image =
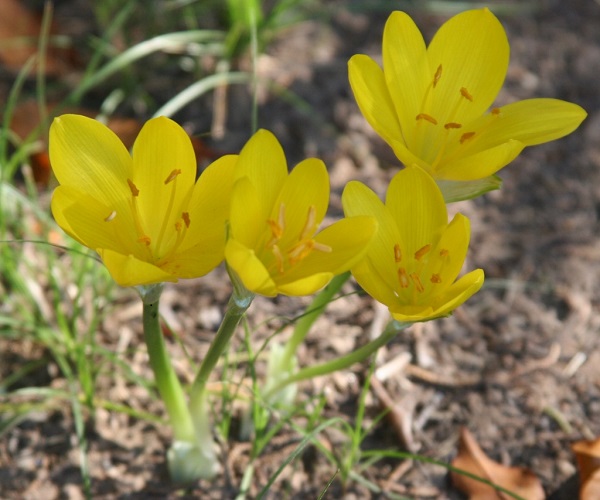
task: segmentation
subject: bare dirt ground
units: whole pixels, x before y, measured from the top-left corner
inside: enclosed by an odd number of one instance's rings
[[[545,146],[528,149],[502,173],[504,188],[476,200],[453,205],[450,210],[465,213],[472,221],[472,243],[467,267],[485,269],[487,286],[451,317],[410,329],[382,350],[379,362],[390,369],[381,384],[401,410],[408,425],[403,442],[388,419],[381,420],[363,445],[367,448],[413,450],[433,459],[448,461],[455,455],[459,429],[466,425],[489,455],[500,462],[527,466],[539,476],[550,499],[573,499],[578,495],[572,486],[576,469],[570,443],[600,436],[600,116],[600,5],[592,0],[534,2],[532,13],[499,15],[511,40],[511,66],[499,104],[531,97],[555,97],[575,102],[587,109],[589,117],[574,135]],[[380,54],[381,34],[388,11],[352,12],[340,1],[331,19],[300,23],[282,33],[261,58],[258,71],[296,94],[307,104],[304,108],[266,92],[259,110],[259,125],[272,130],[282,142],[291,165],[307,156],[320,156],[330,168],[333,190],[331,214],[341,214],[340,191],[349,179],[361,179],[381,193],[399,165],[391,152],[362,119],[347,84],[346,60],[354,53]],[[167,481],[163,452],[170,439],[167,429],[100,408],[88,440],[93,495],[97,498],[234,498],[248,460],[249,444],[233,438],[222,446],[225,474],[183,493],[174,491]],[[82,498],[81,479],[71,414],[67,407],[27,418],[0,441],[0,497],[10,499]],[[163,302],[165,317],[197,360],[203,358],[230,290],[222,268],[208,277],[168,287]],[[368,297],[353,294],[332,304],[326,316],[319,320],[299,355],[304,367],[363,345],[381,322],[382,313]],[[365,470],[364,475],[384,490],[412,498],[461,499],[448,483],[446,469],[413,461],[387,460]],[[112,349],[119,349],[136,372],[151,378],[141,337],[141,308],[133,291],[121,291],[116,306],[97,332],[100,343]],[[354,419],[358,395],[369,366],[365,364],[334,376],[302,384],[299,398],[311,406],[314,394],[326,394],[325,415]],[[317,498],[336,470],[316,449],[309,449],[275,484],[268,498]],[[284,298],[255,300],[249,315],[257,345],[284,322],[278,318],[298,315],[309,301]],[[229,90],[225,140],[213,142],[215,149],[237,151],[248,136],[250,116],[234,110],[249,109],[248,91],[239,87]],[[100,378],[100,396],[160,414],[163,408],[144,389],[124,384],[115,373]],[[299,436],[287,426],[258,459],[255,485],[260,487],[299,442]],[[48,355],[32,344],[1,341],[0,375],[17,370],[19,361]],[[210,99],[175,116],[197,134],[210,129]],[[324,498],[369,498],[377,496],[353,481],[344,491],[335,480]],[[422,10],[410,12],[429,38],[447,16]],[[29,385],[60,386],[51,363],[30,375]],[[176,343],[171,345],[178,372],[188,381],[193,373]],[[372,391],[368,399],[367,424],[381,412],[380,398]],[[341,433],[326,431],[321,438],[324,446],[340,450]]]

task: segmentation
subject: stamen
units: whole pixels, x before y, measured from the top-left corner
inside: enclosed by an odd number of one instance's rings
[[[410,274],[410,277],[415,285],[416,289],[420,293],[424,292],[424,288],[421,282],[420,278],[417,273],[414,272]]]
[[[465,87],[461,87],[460,92],[463,97],[472,102],[473,102],[473,97]]]
[[[442,282],[440,275],[435,273],[431,276],[430,280],[432,283],[437,284],[438,284]]]
[[[433,83],[433,88],[435,88],[441,77],[442,71],[442,66],[441,63],[438,67],[434,76]]]
[[[109,222],[115,219],[117,212],[113,210],[104,220],[105,222]]]
[[[449,122],[444,125],[444,128],[448,130],[449,129],[458,129],[462,127],[462,125],[458,123],[454,122]]]
[[[165,181],[164,182],[165,185],[175,180],[177,176],[181,174],[181,169],[174,169],[169,175]]]
[[[316,209],[314,205],[312,205],[309,207],[307,219],[303,228],[300,234],[299,240],[301,241],[306,239],[310,237],[314,234],[315,230],[316,214]]]
[[[144,235],[137,239],[138,242],[143,243],[147,246],[150,246],[151,242],[150,236]]]
[[[305,258],[310,254],[314,247],[314,240],[309,240],[300,243],[294,246],[288,253],[290,265],[292,266],[301,261]]]
[[[402,258],[402,253],[399,244],[395,244],[394,249],[394,258],[396,263],[397,263],[401,262]]]
[[[272,251],[276,259],[279,274],[283,274],[284,270],[284,261],[283,256],[278,246],[273,244]]]
[[[401,267],[402,268],[399,268],[397,272],[400,285],[403,288],[408,288],[409,284],[408,276],[405,268]]]
[[[429,252],[431,248],[431,244],[427,244],[415,252],[414,256],[417,261],[419,261]]]
[[[182,219],[184,222],[186,226],[186,228],[189,228],[191,222],[190,220],[189,213],[187,212],[182,212]]]
[[[418,121],[421,120],[425,120],[435,125],[437,125],[437,120],[431,116],[425,113],[420,113],[416,116],[416,120]]]
[[[313,240],[313,250],[320,251],[326,253],[331,253],[333,248],[329,246],[322,243],[317,242]]]
[[[272,238],[267,242],[266,247],[271,248],[279,241],[283,233],[283,228],[275,221],[270,219],[266,221],[270,227],[272,235]]]
[[[136,197],[139,195],[139,190],[135,185],[130,179],[127,179],[127,183],[128,183],[130,189],[133,196]]]
[[[460,142],[462,144],[473,137],[474,135],[475,137],[475,132],[468,132],[461,135]]]
[[[491,109],[491,114],[495,116],[496,116],[500,115],[501,111],[501,109],[497,107]]]
[[[281,238],[283,234],[285,226],[285,205],[282,203],[280,206],[278,216],[278,221],[274,221],[273,219],[268,219],[267,222],[271,230],[272,238],[267,242],[266,247],[269,248],[273,247]]]
[[[449,250],[447,249],[441,249],[439,253],[440,257],[445,258],[449,256]]]

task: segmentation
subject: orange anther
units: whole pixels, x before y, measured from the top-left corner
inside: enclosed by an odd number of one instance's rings
[[[115,219],[117,212],[113,210],[104,220],[105,222],[109,222]]]
[[[400,285],[403,288],[408,288],[409,284],[408,276],[406,270],[402,267],[398,269],[398,277]]]
[[[433,83],[433,88],[435,88],[441,77],[442,71],[442,66],[441,63],[438,67],[434,76]]]
[[[191,220],[190,222],[189,212],[182,212],[182,219],[184,222],[186,226],[186,228],[189,228]]]
[[[139,195],[139,190],[135,185],[130,179],[127,179],[127,183],[128,183],[130,189],[133,196],[136,197]]]
[[[425,120],[435,125],[437,125],[437,120],[429,115],[424,113],[419,113],[416,117],[416,119],[417,121],[421,120]]]
[[[439,253],[440,257],[444,258],[449,256],[449,250],[445,249],[441,249]]]
[[[473,97],[465,87],[461,87],[460,92],[463,97],[472,102],[473,101]]]
[[[424,292],[424,288],[421,282],[420,278],[417,273],[414,272],[410,274],[410,277],[415,285],[416,289],[420,293]]]
[[[432,283],[437,284],[441,283],[441,278],[439,274],[435,274],[435,273],[431,276],[430,280]]]
[[[444,126],[445,129],[458,129],[462,127],[462,125],[458,123],[452,122],[448,122],[450,123],[446,123]]]
[[[144,235],[139,238],[138,237],[138,242],[143,243],[147,246],[148,246],[151,244],[151,240],[149,236],[145,235]]]
[[[270,227],[272,234],[274,239],[279,240],[283,234],[283,229],[279,224],[279,223],[271,219],[267,220],[267,222]]]
[[[427,244],[415,252],[414,257],[415,259],[419,261],[429,252],[431,248],[431,244]]]
[[[396,263],[401,262],[402,258],[402,253],[399,244],[395,244],[394,247],[394,258]]]
[[[474,136],[475,136],[475,132],[468,132],[461,135],[460,142],[462,144],[466,141],[470,139]]]
[[[491,109],[491,114],[495,116],[496,116],[500,115],[501,111],[501,109],[496,107]]]
[[[173,181],[177,176],[181,174],[181,169],[174,169],[169,175],[165,181],[164,182],[165,185]]]

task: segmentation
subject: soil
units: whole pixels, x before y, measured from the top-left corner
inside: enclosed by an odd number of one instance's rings
[[[473,233],[467,267],[485,269],[486,287],[448,318],[410,328],[378,354],[378,390],[368,391],[365,427],[374,426],[363,444],[364,449],[408,450],[447,463],[456,453],[459,429],[466,425],[489,456],[500,462],[529,467],[541,480],[549,499],[577,498],[575,459],[569,446],[575,441],[600,437],[600,91],[600,3],[589,0],[498,3],[498,13],[511,42],[511,65],[498,104],[533,97],[553,97],[579,103],[590,115],[576,133],[557,142],[530,148],[501,173],[503,189],[449,207],[470,217]],[[341,215],[340,193],[346,181],[359,178],[381,194],[400,164],[361,117],[348,86],[346,64],[352,53],[379,55],[387,7],[352,9],[354,2],[326,2],[328,16],[300,22],[279,33],[259,59],[258,72],[287,92],[260,91],[259,125],[274,132],[283,145],[291,165],[310,155],[322,158],[330,169],[332,187],[331,216]],[[87,453],[93,498],[235,498],[249,459],[250,445],[233,434],[220,445],[224,474],[183,491],[169,485],[164,458],[170,438],[168,428],[99,407],[89,425]],[[79,453],[70,406],[66,404],[31,414],[0,439],[0,499],[84,498]],[[317,498],[334,477],[324,498],[388,498],[391,493],[409,498],[459,499],[444,468],[414,460],[384,459],[360,473],[386,493],[373,493],[360,481],[340,482],[336,469],[313,445],[277,479],[266,498]],[[231,288],[221,267],[207,277],[166,287],[162,314],[196,362],[201,360],[217,327]],[[304,367],[355,349],[380,330],[386,313],[349,283],[343,289],[349,295],[332,303],[299,351],[299,362]],[[151,380],[141,329],[141,306],[133,290],[118,290],[115,304],[97,330],[99,344],[120,354],[133,371]],[[351,424],[355,421],[361,388],[370,367],[365,363],[334,375],[302,384],[298,397],[309,413],[324,396],[323,418],[339,416]],[[66,386],[49,354],[32,342],[0,337],[0,374],[5,378],[27,360],[49,360],[20,384],[62,389]],[[310,300],[281,297],[274,300],[256,298],[248,315],[254,349],[281,326],[280,340],[290,335],[285,319],[299,315]],[[209,142],[217,151],[237,151],[248,137],[250,122],[250,101],[248,88],[237,86],[228,89],[224,139]],[[98,378],[97,396],[163,416],[162,405],[143,387],[124,382],[117,369]],[[258,458],[250,497],[254,496],[302,439],[286,424]],[[210,130],[213,100],[206,99],[174,116],[195,135]],[[408,10],[428,39],[450,13],[438,10],[460,8],[458,3],[440,2],[437,10]],[[390,419],[377,419],[382,410],[382,390],[390,396],[405,424],[401,436]],[[183,380],[192,380],[193,368],[178,342],[169,342],[176,368]],[[330,428],[320,435],[320,445],[343,455],[345,435]],[[179,90],[170,86],[168,75],[160,75],[151,91],[164,95]],[[243,352],[243,333],[241,328],[232,348]],[[243,361],[235,378],[245,377]],[[250,63],[242,57],[240,68]]]

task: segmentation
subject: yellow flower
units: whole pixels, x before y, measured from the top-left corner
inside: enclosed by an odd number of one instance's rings
[[[470,228],[468,219],[458,213],[448,225],[446,205],[439,189],[432,178],[419,167],[409,167],[397,173],[390,183],[384,205],[374,192],[360,182],[352,181],[345,188],[342,198],[345,216],[372,215],[378,220],[378,230],[369,248],[366,258],[351,269],[356,280],[369,295],[387,306],[395,319],[402,322],[423,321],[448,315],[481,288],[485,275],[480,268],[456,280],[465,260],[469,242]]]
[[[274,135],[265,130],[258,130],[241,151],[235,168],[230,220],[230,231],[225,253],[227,263],[237,274],[247,289],[265,296],[274,296],[280,293],[293,296],[311,294],[326,285],[332,277],[348,270],[363,256],[376,228],[373,217],[356,217],[340,220],[318,233],[318,228],[326,213],[329,200],[329,182],[327,170],[322,161],[314,158],[304,160],[295,167],[289,175],[283,150]]]
[[[354,55],[349,62],[349,80],[361,111],[373,128],[393,149],[397,157],[407,166],[415,164],[426,170],[436,179],[465,182],[488,178],[513,160],[525,147],[550,141],[564,136],[575,130],[586,116],[586,112],[577,105],[554,99],[530,99],[490,109],[503,83],[508,68],[509,46],[505,31],[496,17],[487,9],[465,11],[455,16],[442,25],[427,48],[420,32],[410,17],[402,12],[392,12],[386,24],[383,37],[383,69],[367,55]]]
[[[153,119],[145,124],[135,142],[132,156],[114,133],[97,121],[78,115],[64,115],[55,119],[50,129],[50,158],[53,170],[60,184],[53,193],[52,212],[58,224],[71,236],[84,245],[98,252],[115,281],[123,286],[143,285],[201,276],[209,272],[223,260],[225,233],[235,156],[226,156],[210,165],[196,182],[196,159],[189,137],[179,125],[164,117]]]

